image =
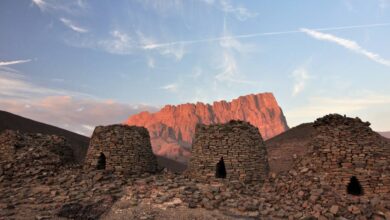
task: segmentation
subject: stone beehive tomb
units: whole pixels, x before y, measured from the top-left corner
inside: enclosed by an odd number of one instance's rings
[[[123,174],[138,174],[146,172],[157,172],[157,160],[152,151],[149,134],[146,128],[142,127],[122,125],[111,125],[109,126],[100,126],[96,127],[93,133],[85,161],[84,168],[89,169],[107,170]]]
[[[205,180],[216,177],[219,178],[225,178],[229,180],[237,180],[245,182],[263,181],[268,174],[268,165],[265,145],[258,129],[247,122],[239,121],[231,121],[225,124],[205,125],[198,124],[195,131],[195,135],[192,147],[192,155],[189,164],[188,173],[193,177],[201,180]]]
[[[23,133],[11,130],[6,130],[0,133],[0,176],[4,175],[8,178],[16,178],[28,176],[38,173],[43,173],[44,175],[50,175],[63,167],[63,166],[74,162],[73,152],[64,138],[56,135],[47,135],[36,133]]]
[[[390,147],[385,139],[371,129],[368,122],[363,122],[358,118],[350,118],[336,114],[332,114],[315,120],[314,126],[316,131],[311,143],[314,152],[311,164],[317,172],[323,174],[323,181],[329,185],[335,190],[343,194],[361,195],[384,194],[390,192]]]

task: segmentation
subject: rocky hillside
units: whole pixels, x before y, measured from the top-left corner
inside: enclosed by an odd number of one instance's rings
[[[153,148],[155,154],[164,156],[175,159],[180,161],[184,161],[188,158],[196,124],[201,123],[206,124],[225,123],[231,120],[240,120],[247,121],[257,127],[265,140],[273,137],[287,130],[288,128],[285,117],[275,98],[272,93],[259,93],[261,94],[242,96],[229,102],[225,101],[214,102],[212,105],[199,102],[195,104],[167,105],[158,112],[155,113],[145,112],[130,116],[125,123],[129,125],[145,126],[149,131]]]
[[[65,137],[71,146],[74,153],[77,161],[82,161],[85,156],[88,146],[89,142],[89,138],[66,130],[53,126],[39,122],[26,118],[4,111],[0,111],[0,132],[8,129],[11,130],[16,130],[27,133],[39,133],[51,135],[56,135]]]
[[[390,131],[388,132],[379,132],[380,136],[381,134],[382,136],[390,139]]]
[[[285,132],[278,135],[270,139],[265,142],[267,148],[268,156],[268,160],[270,167],[270,171],[276,173],[284,171],[288,171],[291,167],[295,158],[302,156],[306,154],[308,150],[308,144],[314,131],[313,123],[305,123],[289,129]]]

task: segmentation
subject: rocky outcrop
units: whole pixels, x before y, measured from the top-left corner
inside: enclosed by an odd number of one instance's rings
[[[242,96],[229,102],[225,101],[214,102],[212,105],[199,102],[195,104],[168,105],[164,107],[158,112],[154,113],[144,112],[132,116],[124,123],[131,125],[143,126],[148,129],[151,137],[152,146],[155,154],[164,156],[178,160],[186,160],[189,156],[189,152],[194,134],[196,124],[201,123],[206,125],[220,123],[225,123],[231,120],[239,120],[246,121],[258,128],[263,138],[268,139],[289,129],[282,111],[272,93],[259,93],[261,94]]]

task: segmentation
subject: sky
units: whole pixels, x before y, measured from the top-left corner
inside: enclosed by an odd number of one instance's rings
[[[90,135],[96,125],[123,122],[128,116],[144,110],[155,111],[167,104],[202,102],[210,103],[220,100],[230,100],[243,95],[270,92],[274,94],[286,117],[289,127],[312,121],[329,113],[339,113],[371,122],[373,130],[390,132],[390,0],[297,0],[293,1],[277,0],[118,0],[114,1],[58,0],[1,0],[0,8],[0,109],[77,132],[81,134]]]

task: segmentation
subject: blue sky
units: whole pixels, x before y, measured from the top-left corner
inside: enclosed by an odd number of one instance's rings
[[[201,0],[123,0],[112,1],[3,0],[0,5],[0,109],[9,111],[88,135],[94,125],[121,122],[131,114],[144,110],[154,110],[166,104],[176,104],[201,101],[210,103],[223,99],[230,100],[239,96],[252,93],[273,92],[284,112],[291,127],[333,112],[360,117],[371,122],[373,129],[381,131],[390,130],[390,42],[390,0],[332,0],[314,1],[310,0],[290,1],[275,0],[261,1]]]

